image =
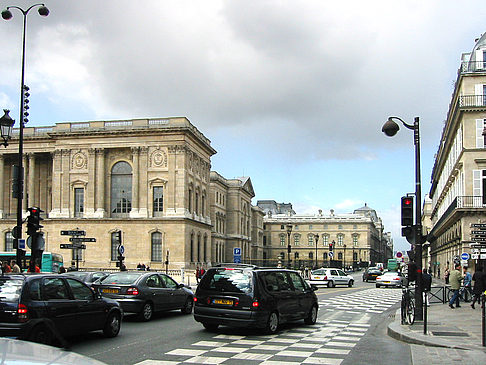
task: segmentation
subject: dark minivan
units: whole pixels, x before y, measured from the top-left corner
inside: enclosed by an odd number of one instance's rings
[[[215,330],[220,325],[236,327],[254,327],[261,328],[267,333],[275,333],[280,323],[304,319],[306,324],[315,324],[317,319],[318,303],[315,293],[315,287],[311,287],[296,271],[277,268],[262,268],[246,265],[223,265],[208,269],[198,285],[195,295],[194,317],[196,321],[201,322],[206,329]]]

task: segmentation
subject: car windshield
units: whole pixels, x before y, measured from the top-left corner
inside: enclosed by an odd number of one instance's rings
[[[23,282],[22,280],[15,280],[0,278],[0,301],[10,302],[14,302],[19,299]]]
[[[88,273],[84,272],[75,271],[71,272],[65,274],[72,277],[75,277],[81,280],[83,280],[87,277]]]
[[[211,290],[221,292],[246,293],[250,293],[252,290],[252,276],[251,272],[234,269],[226,269],[222,268],[222,269],[209,270],[202,279],[200,285],[200,289]]]
[[[141,274],[134,272],[136,273],[130,273],[124,272],[126,273],[113,273],[102,279],[99,281],[103,284],[113,284],[126,285],[134,283],[141,275]]]

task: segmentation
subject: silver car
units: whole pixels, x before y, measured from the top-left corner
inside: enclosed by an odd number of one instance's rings
[[[400,272],[395,272],[389,271],[379,275],[376,279],[376,288],[380,288],[382,286],[403,287],[402,286],[404,283],[404,278]]]
[[[329,287],[333,287],[337,285],[347,285],[348,287],[352,287],[354,283],[354,278],[343,271],[339,269],[333,268],[321,268],[311,272],[309,283],[316,285],[326,285]]]

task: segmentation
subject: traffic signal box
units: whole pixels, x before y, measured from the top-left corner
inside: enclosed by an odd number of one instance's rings
[[[40,217],[40,213],[44,211],[36,207],[29,207],[28,210],[30,214],[27,218],[27,233],[29,236],[33,236],[37,235],[38,231],[44,226],[39,223],[44,219]]]
[[[409,227],[413,226],[413,210],[414,206],[413,197],[405,196],[401,198],[401,225],[405,227]]]

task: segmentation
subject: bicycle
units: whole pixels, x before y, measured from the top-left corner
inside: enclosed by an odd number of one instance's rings
[[[410,291],[407,287],[402,289],[401,312],[401,324],[406,324],[413,325],[415,318],[415,300]]]
[[[458,299],[459,297],[459,301],[469,302],[472,300],[473,294],[472,289],[470,286],[466,287],[462,286],[459,290],[459,294]],[[448,302],[450,302],[454,292],[453,290],[449,289],[447,296]]]

